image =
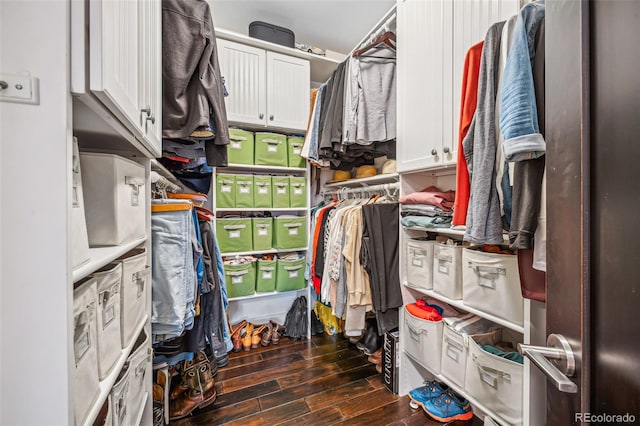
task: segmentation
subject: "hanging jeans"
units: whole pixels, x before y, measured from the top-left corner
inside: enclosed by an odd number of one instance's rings
[[[193,221],[190,211],[173,211],[171,212],[153,212],[151,222],[152,244],[152,312],[151,316],[152,330],[154,342],[159,342],[171,339],[180,335],[187,329],[192,328],[195,314],[194,306],[197,287],[192,245]]]

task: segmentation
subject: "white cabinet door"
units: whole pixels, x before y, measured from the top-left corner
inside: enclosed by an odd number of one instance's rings
[[[140,125],[139,50],[138,36],[139,18],[138,2],[130,0],[94,0],[89,3],[90,25],[89,37],[90,49],[90,90],[117,116],[133,130],[138,136],[142,133]]]
[[[448,153],[443,153],[443,141],[450,141],[452,137],[453,103],[451,95],[453,82],[451,53],[452,35],[452,2],[448,0],[433,0],[429,1],[411,0],[400,0],[397,5],[397,33],[398,43],[397,52],[398,78],[398,131],[397,148],[398,172],[439,166],[447,159],[452,156],[451,147],[447,144]]]
[[[310,98],[310,65],[308,60],[301,59],[272,52],[267,52],[267,126],[306,131],[309,116]]]
[[[218,39],[217,44],[222,77],[225,79],[225,84],[229,94],[226,100],[227,117],[230,122],[249,124],[265,125],[267,113],[266,96],[266,51],[226,40]]]
[[[143,130],[143,142],[155,156],[160,157],[162,152],[162,61],[161,2],[157,0],[139,0],[140,26],[140,94],[139,110],[142,112],[139,117],[139,124]]]

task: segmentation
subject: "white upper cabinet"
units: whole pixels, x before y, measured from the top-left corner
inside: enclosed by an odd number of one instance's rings
[[[141,77],[139,107],[141,113],[139,117],[139,124],[143,132],[143,138],[147,140],[154,155],[160,158],[162,151],[162,44],[161,19],[161,2],[156,0],[140,0],[140,44],[141,48],[140,57]]]
[[[484,39],[486,32],[491,24],[506,19],[518,12],[518,0],[399,0],[397,4],[398,72],[398,172],[417,170],[457,164],[459,115],[463,66],[467,50],[474,44]]]
[[[221,69],[229,95],[226,99],[227,116],[230,123],[273,127],[291,130],[306,131],[309,109],[310,61],[268,51],[239,43],[218,39],[218,52]]]
[[[448,154],[444,152],[444,141],[451,141],[451,125],[446,125],[452,120],[451,77],[451,63],[445,60],[451,56],[452,18],[452,2],[448,0],[407,0],[397,2],[397,57],[398,87],[397,100],[398,114],[397,167],[399,172],[438,166],[453,158],[452,145],[447,143]]]
[[[140,75],[139,64],[140,46],[138,42],[139,36],[139,6],[137,1],[124,1],[103,0],[89,2],[90,22],[89,27],[90,57],[90,71],[89,86],[91,91],[96,94],[109,109],[129,126],[139,129],[139,117]]]
[[[267,111],[266,88],[266,54],[265,50],[220,39],[217,43],[221,73],[225,80],[225,85],[229,94],[226,100],[227,117],[230,122],[235,122],[261,125],[265,124]]]
[[[267,52],[267,102],[268,118],[267,125],[284,128],[306,130],[309,114],[309,108],[310,66],[309,61],[272,52]]]

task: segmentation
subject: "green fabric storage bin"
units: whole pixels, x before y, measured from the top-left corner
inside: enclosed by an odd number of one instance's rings
[[[273,219],[274,226],[273,235],[273,246],[277,249],[290,249],[306,247],[307,245],[307,235],[308,233],[306,217],[279,216]]]
[[[290,187],[289,176],[272,176],[272,208],[290,208],[290,197],[289,193]]]
[[[287,144],[286,136],[281,134],[262,132],[256,132],[255,138],[254,165],[266,165],[287,167],[288,163]]]
[[[272,208],[272,180],[271,176],[254,175],[254,206],[258,208]]]
[[[304,137],[289,136],[287,140],[288,152],[288,167],[306,167],[306,159],[300,156],[304,142]]]
[[[272,248],[273,231],[273,227],[272,218],[252,218],[253,238],[253,250],[268,250]]]
[[[251,218],[224,218],[216,220],[216,232],[221,252],[226,253],[252,251],[253,250],[252,233],[252,225]]]
[[[235,180],[235,175],[225,174],[216,174],[216,208],[235,208],[236,197]]]
[[[229,129],[230,142],[227,147],[228,153],[228,162],[232,164],[243,164],[252,165],[254,157],[254,133],[252,132],[239,129]]]
[[[277,263],[275,260],[271,261],[265,260],[258,260],[257,264],[256,285],[256,292],[261,293],[267,292],[271,292],[275,291],[276,286],[277,268]]]
[[[235,208],[250,208],[254,207],[254,179],[253,175],[235,175]]]
[[[301,259],[293,260],[285,260],[279,259],[277,262],[276,287],[276,291],[282,292],[283,291],[289,291],[303,289],[306,283],[304,278],[305,268],[305,259],[303,256]]]
[[[307,183],[305,177],[295,177],[291,176],[290,179],[290,190],[289,195],[290,203],[290,207],[303,208],[307,207]]]
[[[237,265],[229,265],[225,264],[224,267],[227,291],[229,298],[253,295],[255,293],[256,279],[256,262],[246,262],[248,263]]]

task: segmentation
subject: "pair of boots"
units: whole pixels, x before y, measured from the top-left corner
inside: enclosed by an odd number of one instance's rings
[[[171,421],[179,419],[188,416],[197,408],[203,408],[211,404],[215,401],[217,395],[210,361],[203,352],[197,352],[193,360],[184,362],[184,366],[182,371],[180,384],[173,389],[170,395],[170,405],[169,409]]]
[[[259,345],[266,346],[272,343],[279,344],[282,326],[273,320],[267,324],[255,325],[244,320],[236,325],[231,325],[230,333],[233,344],[233,352],[247,351],[258,348]]]

